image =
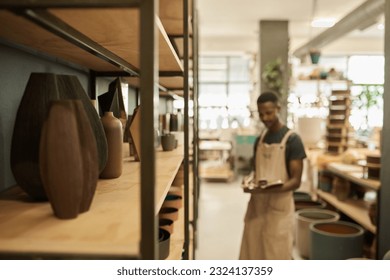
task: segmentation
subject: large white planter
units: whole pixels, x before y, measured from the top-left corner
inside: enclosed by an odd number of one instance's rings
[[[299,255],[304,258],[309,258],[311,245],[310,232],[309,227],[311,223],[316,222],[331,222],[339,220],[340,217],[338,213],[333,211],[317,208],[310,208],[304,209],[299,210],[295,213],[296,219],[296,245]]]
[[[313,146],[317,145],[320,140],[321,140],[325,133],[325,121],[323,118],[315,117],[300,117],[298,120],[298,132],[302,140],[306,146]]]
[[[338,260],[356,258],[361,258],[363,254],[363,247],[364,229],[359,225],[348,222],[340,221],[334,222],[318,222],[310,224],[311,239],[312,245],[311,243],[310,259],[321,260]]]

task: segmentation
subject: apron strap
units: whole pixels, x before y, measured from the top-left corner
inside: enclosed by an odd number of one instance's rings
[[[266,129],[264,129],[260,137],[260,139],[258,143],[262,143],[266,134],[267,134],[268,130]]]
[[[288,130],[284,136],[281,142],[279,143],[284,146],[285,146],[288,139],[290,135],[291,135],[295,132],[291,130]]]

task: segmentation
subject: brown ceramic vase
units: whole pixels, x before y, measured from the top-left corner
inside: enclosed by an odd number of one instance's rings
[[[84,212],[88,210],[95,192],[98,176],[98,160],[96,144],[92,130],[83,108],[81,101],[61,100],[51,101],[47,118],[42,128],[39,151],[40,173],[45,191],[48,197],[55,215],[61,219],[68,219],[75,218],[80,212]]]
[[[100,174],[100,178],[106,179],[110,179],[119,177],[122,173],[123,151],[122,143],[123,137],[122,124],[120,120],[113,115],[113,112],[105,112],[103,117],[101,119],[106,137],[108,150],[108,159],[105,167]]]
[[[48,114],[49,104],[51,100],[79,99],[81,100],[94,134],[98,149],[98,156],[99,170],[103,170],[107,159],[107,144],[102,125],[98,115],[89,98],[76,76],[64,75],[59,75],[48,73],[32,73],[27,84],[16,115],[12,139],[11,152],[11,169],[17,183],[28,195],[36,200],[48,200],[40,177],[39,164],[39,149],[42,126]]]

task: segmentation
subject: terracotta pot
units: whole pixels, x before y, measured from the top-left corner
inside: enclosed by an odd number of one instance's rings
[[[328,222],[324,223],[320,222],[310,224],[311,240],[311,244],[310,259],[317,260],[338,260],[363,257],[363,240],[364,230],[361,226],[348,222],[338,221],[336,222]]]
[[[123,136],[122,125],[119,119],[115,118],[112,112],[105,112],[104,116],[101,119],[106,137],[108,149],[108,159],[105,167],[100,174],[100,178],[109,179],[115,178],[119,177],[122,173],[123,157],[123,147],[122,142]]]
[[[339,220],[340,216],[339,214],[333,211],[323,209],[315,208],[308,208],[306,209],[301,209],[295,213],[296,219],[296,246],[299,254],[304,258],[309,258],[310,254],[311,246],[310,231],[309,227],[311,223],[316,222],[331,222]]]
[[[159,227],[166,230],[171,234],[173,233],[174,227],[174,221],[169,219],[164,218],[160,218],[162,219],[159,219]]]
[[[98,176],[98,167],[96,143],[94,140],[93,132],[82,106],[81,101],[60,100],[62,101],[51,101],[47,119],[44,124],[42,130],[42,135],[40,141],[40,173],[44,187],[55,215],[59,218],[64,219],[69,219],[77,217],[78,213],[88,211],[95,192]]]
[[[183,195],[183,188],[180,186],[171,186],[168,192],[168,194],[177,195],[182,197]]]
[[[178,210],[177,208],[169,207],[162,207],[159,212],[159,218],[166,218],[174,221],[178,220]]]
[[[183,206],[183,200],[181,196],[169,194],[165,197],[162,208],[163,207],[171,207],[179,209],[180,208]]]

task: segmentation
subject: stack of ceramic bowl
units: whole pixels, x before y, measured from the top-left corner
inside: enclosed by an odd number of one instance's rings
[[[347,149],[348,143],[349,120],[350,110],[350,90],[333,90],[330,98],[329,113],[328,118],[326,139],[327,141],[327,152],[337,154],[343,152]]]

